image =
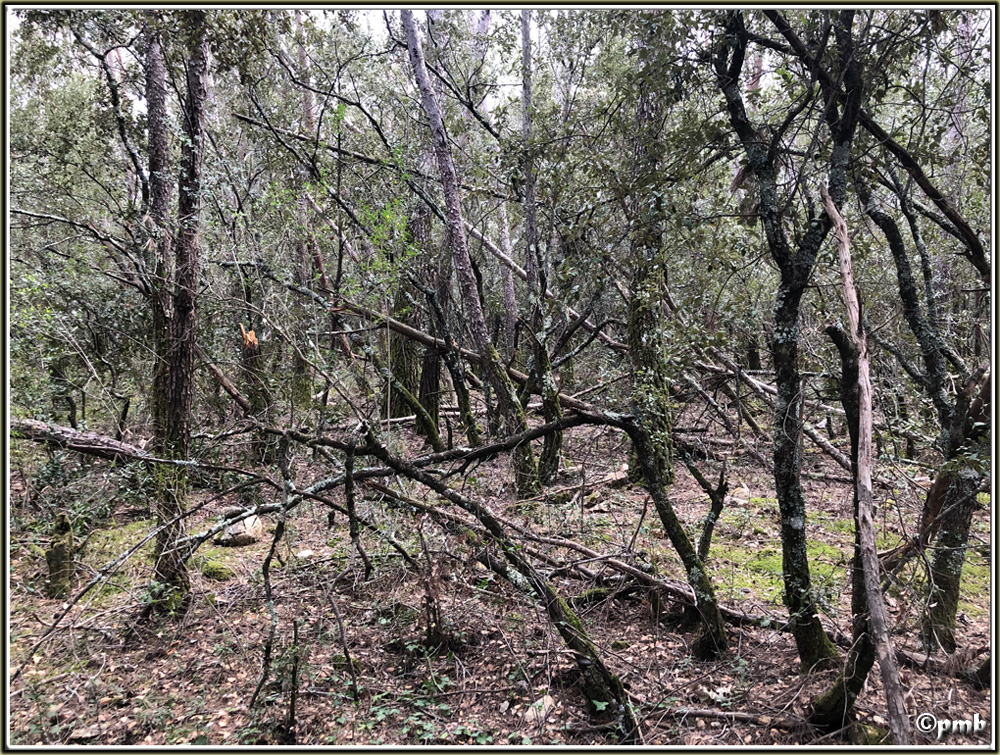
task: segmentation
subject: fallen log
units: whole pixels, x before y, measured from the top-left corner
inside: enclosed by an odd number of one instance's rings
[[[114,461],[128,461],[137,459],[157,461],[156,457],[137,446],[89,431],[83,431],[30,419],[11,418],[11,439],[21,438],[46,443],[69,450]]]

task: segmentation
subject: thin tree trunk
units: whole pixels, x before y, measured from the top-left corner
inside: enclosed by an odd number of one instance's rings
[[[428,117],[444,192],[453,260],[459,283],[469,329],[478,351],[483,355],[485,372],[495,391],[509,433],[517,433],[527,428],[527,420],[517,398],[516,392],[497,351],[490,339],[469,254],[461,209],[458,182],[441,112],[432,92],[412,12],[403,10],[400,14],[406,34],[409,55],[424,109]],[[538,473],[533,452],[530,446],[526,444],[513,452],[517,493],[523,496],[536,494],[539,490]]]
[[[855,528],[854,533],[854,553],[851,564],[853,637],[845,667],[828,690],[813,700],[810,721],[827,732],[845,727],[855,702],[875,661],[875,646],[871,631],[861,549],[857,467],[860,414],[858,349],[854,341],[839,327],[827,327],[827,332],[840,352],[842,368],[839,388],[841,401],[845,411],[851,443],[851,456],[854,473],[853,507]]]
[[[303,193],[298,200],[298,236],[296,240],[296,277],[299,285],[307,286],[310,282],[313,265],[309,248],[312,241],[312,231],[307,199]],[[292,349],[292,379],[291,394],[294,406],[307,409],[311,398],[312,382],[308,366],[297,349]],[[296,10],[295,15],[296,28],[299,36],[296,45],[299,78],[308,83],[309,79],[305,42],[305,31],[301,11]],[[302,116],[303,132],[310,137],[315,137],[315,99],[311,89],[305,86],[302,90]],[[292,315],[296,337],[304,342],[304,330],[305,310],[297,299],[292,306]],[[308,179],[308,171],[300,164],[294,172],[298,187],[304,187]]]
[[[853,276],[848,229],[825,185],[820,189],[827,213],[834,224],[850,337],[858,356],[858,412],[859,416],[856,471],[857,523],[870,623],[887,703],[889,726],[893,744],[899,746],[911,745],[912,737],[909,719],[906,712],[903,692],[891,639],[891,631],[880,584],[878,559],[874,521],[874,505],[872,489],[872,398],[868,349],[865,335],[860,322],[860,306]]]
[[[563,415],[544,335],[546,328],[543,307],[544,297],[542,292],[546,291],[547,267],[539,245],[535,188],[535,170],[532,139],[532,60],[530,30],[530,10],[521,10],[522,54],[522,136],[525,153],[524,177],[525,183],[524,205],[525,209],[525,268],[528,274],[529,297],[532,309],[531,322],[532,372],[543,398],[543,416],[546,423],[556,420]],[[553,482],[557,476],[562,442],[562,432],[555,432],[545,437],[538,470],[540,480],[544,485]]]
[[[713,586],[704,565],[678,518],[666,492],[673,479],[672,439],[669,382],[664,357],[669,347],[659,335],[662,331],[659,308],[663,263],[660,240],[664,215],[661,194],[647,190],[655,182],[660,162],[658,141],[659,109],[648,87],[640,91],[635,113],[636,135],[634,143],[634,193],[630,204],[632,284],[627,324],[629,355],[633,377],[632,410],[636,420],[630,434],[633,445],[632,460],[636,463],[629,476],[642,476],[666,532],[681,559],[695,594],[703,631],[693,651],[699,658],[710,658],[722,654],[727,646],[727,637]]]

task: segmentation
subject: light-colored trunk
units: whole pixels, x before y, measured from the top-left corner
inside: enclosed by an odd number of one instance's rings
[[[477,348],[483,356],[486,374],[497,395],[500,410],[507,424],[506,431],[511,434],[521,432],[527,428],[526,418],[519,404],[514,387],[489,336],[469,253],[461,208],[458,181],[441,111],[432,91],[412,12],[403,10],[401,16],[406,35],[409,57],[415,76],[424,109],[428,118],[436,157],[441,176],[453,262],[459,283],[468,327]],[[535,493],[538,488],[538,479],[534,456],[530,447],[526,445],[515,451],[515,470],[518,492],[523,495]]]
[[[873,510],[874,506],[872,488],[872,396],[869,357],[865,335],[860,325],[860,307],[853,276],[848,229],[825,185],[820,189],[827,213],[833,222],[849,326],[849,334],[858,350],[858,384],[859,416],[856,488],[858,503],[858,528],[869,614],[887,703],[889,726],[894,746],[909,745],[913,740],[904,700],[904,696],[891,639],[889,623],[880,583]]]

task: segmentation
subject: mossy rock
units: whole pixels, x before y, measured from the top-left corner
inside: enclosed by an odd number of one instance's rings
[[[573,491],[562,491],[548,495],[548,503],[555,505],[563,505],[569,503],[573,497]]]
[[[199,566],[201,574],[207,579],[218,581],[226,581],[235,578],[236,574],[235,570],[227,565],[219,561],[205,559]]]
[[[847,730],[847,738],[852,744],[864,746],[867,745],[877,745],[886,743],[889,733],[885,730],[873,725],[856,722]]]

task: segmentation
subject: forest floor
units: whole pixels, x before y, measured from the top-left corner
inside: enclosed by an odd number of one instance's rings
[[[191,561],[193,599],[184,612],[155,620],[126,642],[149,582],[150,542],[83,597],[30,659],[25,657],[64,608],[64,601],[45,598],[47,544],[56,506],[99,512],[79,559],[75,592],[152,530],[148,506],[135,490],[135,470],[50,455],[22,443],[12,460],[11,485],[9,670],[23,669],[9,689],[11,744],[170,745],[305,744],[318,745],[582,745],[615,743],[608,729],[594,726],[578,684],[576,666],[537,599],[486,571],[463,536],[447,532],[414,508],[392,502],[359,481],[358,512],[397,539],[421,566],[419,574],[368,530],[361,536],[374,568],[369,580],[351,546],[345,516],[331,522],[322,503],[305,501],[291,512],[270,571],[277,621],[268,677],[251,709],[273,620],[265,596],[261,568],[272,539],[230,549],[206,543]],[[800,674],[793,638],[778,628],[783,611],[777,503],[767,471],[729,461],[730,494],[714,535],[708,566],[723,604],[765,619],[758,625],[729,626],[731,648],[718,662],[698,662],[688,652],[694,634],[651,604],[647,591],[631,583],[603,593],[565,569],[546,572],[555,588],[574,605],[608,665],[621,676],[636,708],[646,745],[847,745],[842,733],[822,737],[805,725],[810,699],[830,685],[834,671]],[[628,448],[618,433],[584,427],[567,433],[563,470],[548,499],[514,501],[506,456],[467,470],[461,488],[538,535],[566,538],[683,585],[683,571],[642,488],[620,484]],[[981,659],[991,638],[989,505],[978,510],[965,570],[958,626],[959,651],[945,670],[901,669],[908,713],[947,719],[989,718],[991,692],[976,690],[955,672]],[[850,587],[847,566],[853,546],[851,494],[842,470],[818,456],[807,456],[805,487],[812,572],[828,629],[850,636]],[[899,543],[919,514],[923,488],[897,470],[898,485],[877,492],[880,550]],[[918,569],[912,568],[886,594],[897,645],[918,654],[921,608]],[[671,497],[694,541],[709,507],[706,496],[680,464]],[[189,533],[205,530],[237,499],[195,487],[188,504],[206,504],[188,522]],[[884,699],[876,666],[857,704],[858,721],[885,730]],[[992,719],[982,733],[917,736],[922,744],[985,745],[992,737]],[[323,463],[302,452],[293,466],[298,488],[330,473]],[[556,546],[531,544],[557,558],[602,573],[602,562]],[[428,492],[397,478],[378,481],[420,501],[436,502]],[[397,449],[417,453],[421,446],[408,430],[392,430]],[[447,643],[427,647],[428,617],[436,615]],[[718,479],[719,462],[701,461],[708,478]],[[607,481],[578,496],[594,479]]]

